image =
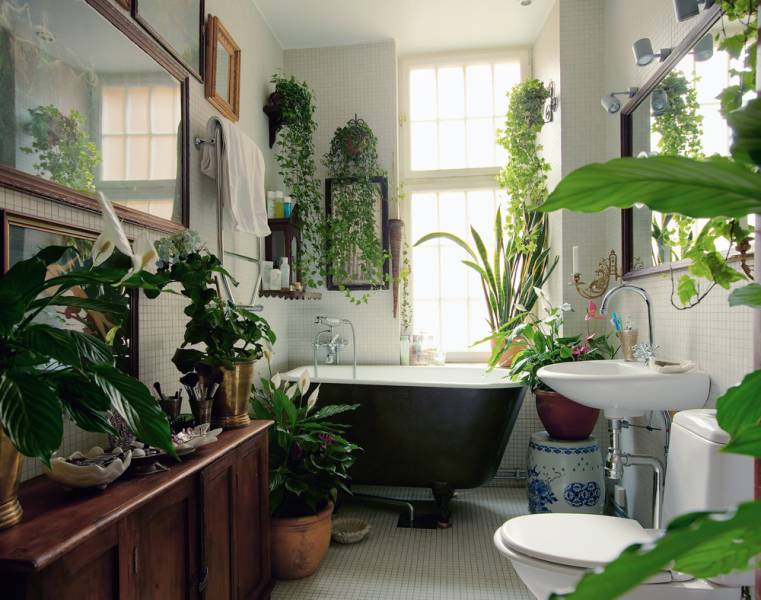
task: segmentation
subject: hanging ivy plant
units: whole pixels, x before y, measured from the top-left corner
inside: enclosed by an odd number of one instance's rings
[[[271,81],[276,87],[270,102],[279,108],[282,125],[278,132],[277,139],[279,146],[276,156],[284,186],[289,190],[296,203],[296,216],[302,242],[300,255],[295,266],[300,271],[302,282],[309,287],[316,287],[322,284],[324,275],[323,236],[325,225],[320,190],[320,183],[315,174],[314,145],[313,137],[317,127],[314,117],[315,107],[311,90],[306,82],[299,82],[293,77],[275,74]]]
[[[344,284],[360,275],[362,280],[374,288],[380,288],[388,282],[388,276],[384,271],[384,266],[389,257],[383,247],[378,232],[379,189],[373,178],[386,174],[379,164],[377,148],[378,141],[373,131],[365,121],[356,117],[335,131],[328,153],[322,159],[330,177],[336,180],[331,197],[333,214],[325,222],[325,257],[326,272],[353,303],[366,303],[370,294],[365,292],[357,298]]]

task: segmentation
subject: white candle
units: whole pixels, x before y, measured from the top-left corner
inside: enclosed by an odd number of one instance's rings
[[[579,246],[572,246],[572,270],[573,274],[580,273],[579,264]]]

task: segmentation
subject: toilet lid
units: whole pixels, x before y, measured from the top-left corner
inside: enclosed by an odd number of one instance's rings
[[[575,567],[592,568],[604,566],[613,560],[628,546],[635,543],[647,543],[655,540],[655,534],[645,529],[635,520],[608,516],[580,514],[549,513],[520,516],[509,520],[500,529],[501,539],[508,548],[531,557],[553,563]]]

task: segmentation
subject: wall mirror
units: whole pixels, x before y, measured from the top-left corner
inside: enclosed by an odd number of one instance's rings
[[[92,196],[101,191],[121,208],[124,219],[167,231],[187,223],[187,194],[185,173],[187,164],[186,83],[181,82],[177,72],[171,73],[102,16],[103,2],[74,0],[0,0],[0,184],[87,208],[98,206]],[[118,13],[124,33],[137,40],[131,28],[143,34],[126,15]]]
[[[205,92],[207,100],[226,117],[232,121],[238,121],[240,113],[240,84],[241,50],[232,37],[217,17],[209,15],[207,26],[206,71]]]
[[[622,155],[637,157],[653,155],[699,158],[715,155],[730,156],[731,131],[721,113],[721,102],[718,96],[723,89],[740,81],[731,71],[740,68],[741,59],[736,59],[717,47],[714,36],[720,32],[731,35],[717,8],[703,17],[701,21],[640,91],[621,112]],[[645,206],[623,211],[624,271],[631,275],[648,273],[686,264],[691,245],[698,237],[707,221],[654,212]],[[717,249],[731,254],[732,250],[726,240],[718,240]],[[755,91],[749,90],[744,97],[745,101],[755,96]]]

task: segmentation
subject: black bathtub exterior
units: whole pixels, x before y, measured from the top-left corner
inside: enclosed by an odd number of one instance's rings
[[[319,404],[359,404],[357,411],[341,414],[339,419],[352,427],[346,436],[363,448],[350,472],[352,483],[397,486],[430,487],[440,502],[454,490],[477,487],[489,481],[497,471],[525,395],[525,387],[455,388],[434,387],[366,385],[349,383],[322,383]],[[443,509],[443,518],[448,518],[448,506]]]

